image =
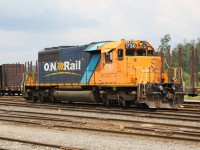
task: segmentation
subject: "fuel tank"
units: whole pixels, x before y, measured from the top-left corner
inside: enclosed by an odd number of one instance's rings
[[[65,91],[57,90],[59,91],[54,91],[54,96],[56,100],[62,101],[77,102],[87,102],[94,103],[96,102],[94,93],[92,92],[94,91]]]

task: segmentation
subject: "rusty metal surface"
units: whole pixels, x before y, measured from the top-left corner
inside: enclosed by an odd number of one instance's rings
[[[196,87],[192,88],[190,87],[185,89],[185,94],[189,95],[190,96],[196,96],[200,95],[200,87]]]
[[[195,62],[194,57],[195,59],[194,54],[194,47],[192,47],[191,52],[192,56],[191,54],[191,87],[193,90],[195,86],[194,83],[195,79],[193,78],[195,77],[194,74],[195,71],[194,68],[195,63],[194,60]]]
[[[195,66],[196,71],[195,69],[196,74],[195,72],[196,76],[196,85],[198,88],[198,62],[199,64],[198,59],[198,52],[196,48],[195,50],[195,64],[196,68]]]
[[[178,82],[181,83],[182,83],[181,77],[181,73],[182,61],[182,50],[183,49],[179,48],[178,53]]]
[[[3,64],[2,67],[2,71],[0,76],[2,77],[1,79],[2,85],[1,83],[2,87],[1,85],[1,91],[3,91],[3,93],[10,92],[20,91],[22,80],[23,80],[24,66],[23,64]]]
[[[0,89],[2,89],[2,66],[0,66]]]
[[[191,51],[191,64],[190,68],[191,66],[190,79],[190,87],[185,90],[187,95],[192,96],[198,96],[200,93],[200,87],[198,87],[198,56],[197,49],[194,48],[194,46],[192,46]],[[196,80],[196,84],[195,86],[195,82]]]

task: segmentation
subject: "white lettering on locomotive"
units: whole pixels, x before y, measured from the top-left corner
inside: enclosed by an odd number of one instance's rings
[[[55,62],[45,63],[44,66],[44,71],[55,71],[62,70],[64,71],[69,70],[73,71],[77,70],[81,70],[81,62],[82,61],[78,60],[74,62],[67,61],[61,62]]]
[[[113,65],[111,64],[105,64],[104,69],[105,70],[113,70]]]
[[[149,72],[151,70],[148,68],[144,69],[143,68],[142,72]]]
[[[160,73],[162,71],[159,69],[155,69],[154,72],[156,73]]]

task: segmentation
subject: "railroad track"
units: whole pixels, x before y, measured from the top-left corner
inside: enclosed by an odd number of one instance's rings
[[[16,102],[18,103],[12,102],[0,102],[0,105],[7,106],[27,107],[30,108],[49,109],[66,111],[83,112],[91,113],[106,114],[118,115],[129,116],[152,118],[173,120],[186,121],[200,122],[200,113],[199,111],[183,110],[160,110],[152,111],[151,109],[143,110],[137,108],[135,109],[128,108],[124,109],[115,107],[111,108],[106,108],[105,106],[101,107],[89,107],[87,104],[86,106],[82,105],[76,106],[78,105],[72,106],[64,106],[56,104],[51,105],[47,104],[29,103],[22,103]]]
[[[184,100],[184,103],[189,104],[200,104],[200,99],[198,100]]]
[[[163,109],[155,110],[150,109],[132,108],[110,107],[108,108],[104,106],[96,104],[74,104],[62,103],[58,104],[46,103],[38,103],[30,102],[28,103],[19,97],[18,97],[20,101],[14,99],[14,103],[13,100],[12,98],[11,101],[5,100],[7,101],[1,101],[0,99],[0,105],[10,106],[25,107],[31,108],[50,109],[68,111],[84,112],[93,113],[109,114],[118,115],[130,116],[145,117],[153,118],[168,119],[178,120],[187,121],[192,121],[199,122],[200,118],[200,111],[197,109],[189,109],[169,110],[161,110]]]
[[[19,139],[11,138],[4,137],[0,137],[1,142],[2,140],[4,141],[17,142],[25,144],[31,144],[33,146],[38,146],[48,148],[46,147],[50,148],[53,148],[61,150],[82,150],[84,149],[69,147],[63,146],[51,144],[38,142],[31,141]]]
[[[33,105],[36,104],[38,105],[41,104],[41,106],[51,105],[53,107],[78,107],[76,106],[81,107],[107,107],[101,104],[94,104],[90,103],[92,104],[84,103],[76,103],[70,104],[66,102],[58,103],[47,103],[49,102],[43,103],[37,103],[30,101],[25,100],[20,96],[9,97],[7,96],[3,96],[2,98],[1,96],[0,102],[13,103],[21,103],[26,104],[28,103]],[[181,108],[178,110],[182,110],[197,111],[195,110],[200,111],[200,101],[198,104],[197,102],[193,103],[186,101],[184,104],[184,108]],[[147,108],[135,107],[131,107],[128,109],[136,109],[140,110],[142,109],[151,110]],[[113,109],[119,108],[123,109],[125,109],[120,106],[111,106],[108,108]],[[165,111],[168,109],[164,109]],[[129,108],[124,108],[127,109]],[[159,110],[161,110],[160,108]]]
[[[180,140],[196,142],[200,142],[200,127],[179,125],[177,124],[167,124],[161,123],[140,121],[123,119],[118,119],[98,117],[72,115],[58,114],[40,113],[36,112],[16,111],[12,110],[12,106],[19,107],[23,107],[41,109],[45,110],[48,109],[66,111],[84,112],[91,113],[108,114],[129,116],[134,117],[134,116],[141,117],[156,118],[163,119],[187,121],[200,122],[199,111],[181,110],[162,110],[152,111],[151,109],[143,110],[136,108],[126,108],[126,109],[119,107],[106,108],[105,106],[97,105],[80,104],[70,105],[70,106],[64,103],[59,104],[37,103],[28,103],[24,101],[19,99],[13,101],[9,101],[6,99],[0,100],[0,105],[5,106],[4,109],[0,109],[0,121],[16,123],[22,125],[31,125],[43,127],[52,128],[63,130],[67,129],[80,130],[91,131],[95,132],[108,133],[122,135],[135,136],[139,136],[159,138],[173,140]]]
[[[184,105],[185,108],[192,108],[199,109],[200,111],[200,100],[185,100]]]
[[[3,122],[16,123],[22,125],[31,125],[49,128],[53,128],[63,130],[68,129],[89,131],[115,134],[119,135],[138,136],[150,137],[166,139],[173,140],[179,140],[195,142],[200,142],[200,127],[180,125],[176,124],[168,124],[151,122],[139,121],[119,119],[106,118],[98,117],[94,117],[71,115],[56,114],[46,113],[31,112],[21,111],[12,111],[0,110],[0,121]]]
[[[200,104],[196,104],[190,103],[192,104],[188,103],[185,103],[184,106],[186,108],[200,108]]]

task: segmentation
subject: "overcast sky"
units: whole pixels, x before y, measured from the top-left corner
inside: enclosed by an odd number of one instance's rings
[[[14,63],[18,62],[23,63],[27,61],[35,61],[37,58],[37,52],[47,47],[66,45],[81,45],[96,41],[109,40],[115,40],[128,39],[126,40],[136,39],[149,41],[156,50],[160,43],[160,39],[166,34],[170,34],[172,39],[171,43],[172,47],[186,39],[189,41],[195,39],[200,38],[200,0],[0,0],[0,64],[5,63]]]

